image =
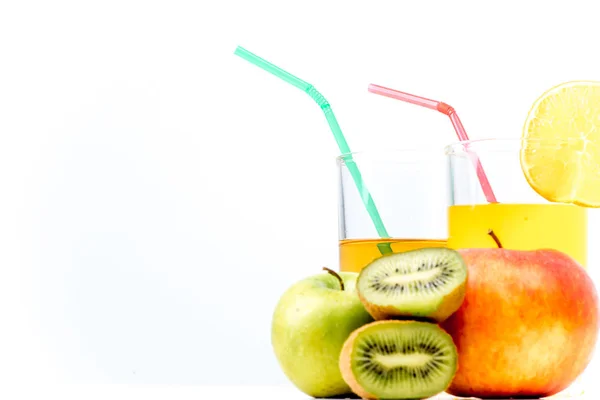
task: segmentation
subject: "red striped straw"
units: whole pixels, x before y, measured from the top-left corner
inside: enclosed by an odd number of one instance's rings
[[[448,116],[453,126],[460,141],[468,141],[469,138],[454,108],[445,103],[410,94],[381,86],[370,84],[368,88],[369,92],[399,100],[424,107],[436,110]],[[468,152],[474,164],[478,178],[485,196],[489,203],[497,203],[497,201],[490,184],[479,159],[475,153]]]

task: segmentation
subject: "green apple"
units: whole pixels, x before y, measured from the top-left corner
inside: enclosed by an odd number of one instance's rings
[[[284,373],[296,387],[309,396],[318,397],[329,397],[352,393],[350,388],[343,379],[339,367],[339,358],[344,342],[353,331],[373,320],[362,304],[355,290],[357,273],[342,272],[338,273],[328,270],[328,272],[309,277],[294,284],[282,295],[273,315],[271,338],[276,357]]]

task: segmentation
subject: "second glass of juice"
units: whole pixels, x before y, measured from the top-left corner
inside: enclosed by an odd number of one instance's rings
[[[345,154],[337,158],[339,177],[339,244],[340,270],[358,272],[372,261],[386,252],[400,252],[427,247],[446,247],[447,231],[447,169],[443,149],[422,147],[414,149],[386,150]],[[364,203],[369,201],[369,193],[385,229],[384,233],[377,229]],[[347,165],[354,162],[359,169],[364,186],[361,194]]]
[[[448,247],[456,249],[463,248],[495,248],[497,244],[488,232],[492,230],[504,248],[519,250],[554,249],[568,254],[586,268],[587,260],[587,209],[576,205],[548,202],[528,184],[521,166],[521,153],[524,148],[546,146],[550,149],[561,144],[553,141],[529,143],[524,139],[486,139],[459,142],[446,147],[449,166],[450,204],[448,211]],[[497,203],[489,203],[484,196],[473,161],[474,154],[479,158],[484,172],[491,184]]]

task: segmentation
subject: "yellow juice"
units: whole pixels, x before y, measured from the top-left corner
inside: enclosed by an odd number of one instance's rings
[[[449,236],[448,247],[453,249],[466,248],[494,248],[498,246],[488,232],[491,228],[494,232],[504,248],[520,250],[532,250],[544,248],[554,249],[565,253],[573,258],[586,268],[587,260],[587,213],[584,207],[554,203],[556,204],[491,204],[450,206],[448,213]]]
[[[340,270],[347,272],[360,272],[363,267],[382,255],[377,245],[383,243],[390,243],[393,252],[401,252],[428,247],[446,247],[446,240],[404,239],[347,239],[340,241],[339,247],[340,255]]]

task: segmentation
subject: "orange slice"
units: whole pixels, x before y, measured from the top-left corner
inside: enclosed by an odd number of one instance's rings
[[[523,142],[520,155],[521,165],[526,178],[533,189],[543,197],[551,202],[570,203],[588,207],[600,207],[600,82],[586,81],[576,81],[561,84],[550,89],[537,99],[529,112],[523,131]]]

